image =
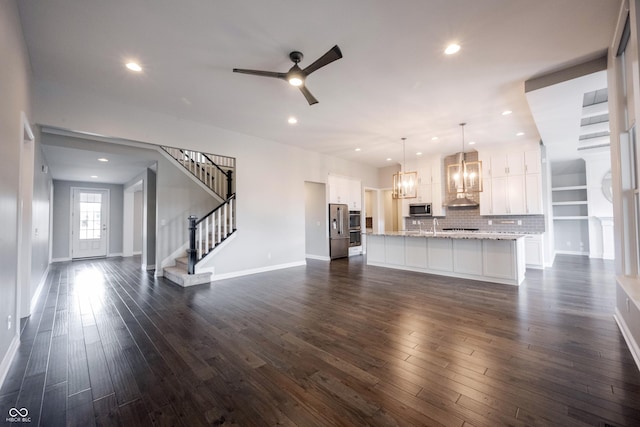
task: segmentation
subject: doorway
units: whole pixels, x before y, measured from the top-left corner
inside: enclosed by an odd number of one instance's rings
[[[72,239],[71,237],[72,246],[71,251],[72,255],[72,259],[96,257],[106,257],[107,253],[108,239],[107,234],[109,195],[109,189],[94,189],[72,188]]]

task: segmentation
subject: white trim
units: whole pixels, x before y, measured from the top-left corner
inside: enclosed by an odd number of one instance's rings
[[[226,279],[267,272],[277,270],[296,267],[302,266],[306,266],[306,260],[276,265],[246,270],[239,271],[217,275],[214,275],[211,280],[213,282]],[[207,269],[202,269],[201,272],[208,272]]]
[[[640,347],[635,340],[624,319],[617,307],[616,308],[614,318],[621,332],[634,359],[639,370],[640,370]]]
[[[189,246],[189,242],[186,242],[177,249],[175,250],[161,261],[160,265],[160,269],[167,268],[165,267],[175,266],[175,259],[186,256],[187,250]]]
[[[2,387],[10,368],[12,362],[16,354],[20,344],[20,338],[18,333],[15,334],[13,338],[7,352],[5,356],[0,364],[0,387]],[[17,331],[18,331],[20,322],[18,319],[15,326]]]
[[[317,255],[307,254],[305,254],[305,258],[310,259],[318,260],[323,261],[330,261],[330,257]]]
[[[123,253],[121,252],[119,253],[111,253],[107,254],[107,258],[116,257],[123,257]]]
[[[51,260],[51,263],[64,262],[68,262],[72,260],[70,257],[65,257],[61,258],[55,258]]]
[[[580,251],[570,251],[560,250],[556,250],[554,256],[555,254],[568,255],[587,256],[590,254],[588,252]]]
[[[74,226],[73,219],[75,211],[74,201],[75,190],[79,191],[83,190],[90,191],[106,191],[106,199],[105,222],[107,226],[105,256],[109,257],[110,229],[111,225],[110,220],[111,201],[110,200],[110,189],[103,187],[78,187],[72,186],[70,189],[70,212],[69,219],[70,223],[69,236],[69,257],[74,260],[73,251],[73,228]],[[75,259],[82,259],[86,257],[78,257]],[[86,258],[97,258],[92,256]],[[103,185],[105,184],[97,183],[99,185]]]
[[[133,256],[142,255],[142,251],[134,251],[132,254]]]
[[[43,288],[47,280],[50,268],[49,264],[43,274],[30,302],[30,313],[33,313],[37,302]]]

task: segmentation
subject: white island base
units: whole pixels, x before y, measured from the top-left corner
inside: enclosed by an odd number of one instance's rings
[[[492,233],[458,233],[431,235],[394,232],[383,234],[367,234],[366,264],[371,265],[462,278],[513,285],[519,285],[525,278],[525,248],[523,235],[508,235]]]

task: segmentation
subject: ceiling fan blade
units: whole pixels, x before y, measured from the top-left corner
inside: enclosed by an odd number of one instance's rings
[[[340,48],[336,45],[318,59],[303,70],[304,75],[308,75],[320,68],[325,66],[343,57]]]
[[[300,90],[307,100],[310,106],[311,105],[318,103],[318,101],[310,92],[305,86],[300,86],[299,88]]]
[[[244,69],[240,69],[234,68],[233,71],[234,72],[247,74],[260,76],[267,77],[271,77],[275,78],[286,79],[286,73],[268,71],[254,70]]]

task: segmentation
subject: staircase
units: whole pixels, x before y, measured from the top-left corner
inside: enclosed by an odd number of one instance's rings
[[[188,217],[190,234],[188,247],[185,254],[174,259],[175,265],[163,268],[163,276],[173,282],[184,287],[200,284],[209,283],[211,279],[211,272],[198,272],[197,264],[209,255],[213,254],[220,245],[236,231],[235,212],[235,188],[233,176],[235,169],[235,158],[170,147],[160,147],[167,154],[196,179],[213,193],[222,202],[213,210],[199,219],[195,216]]]

